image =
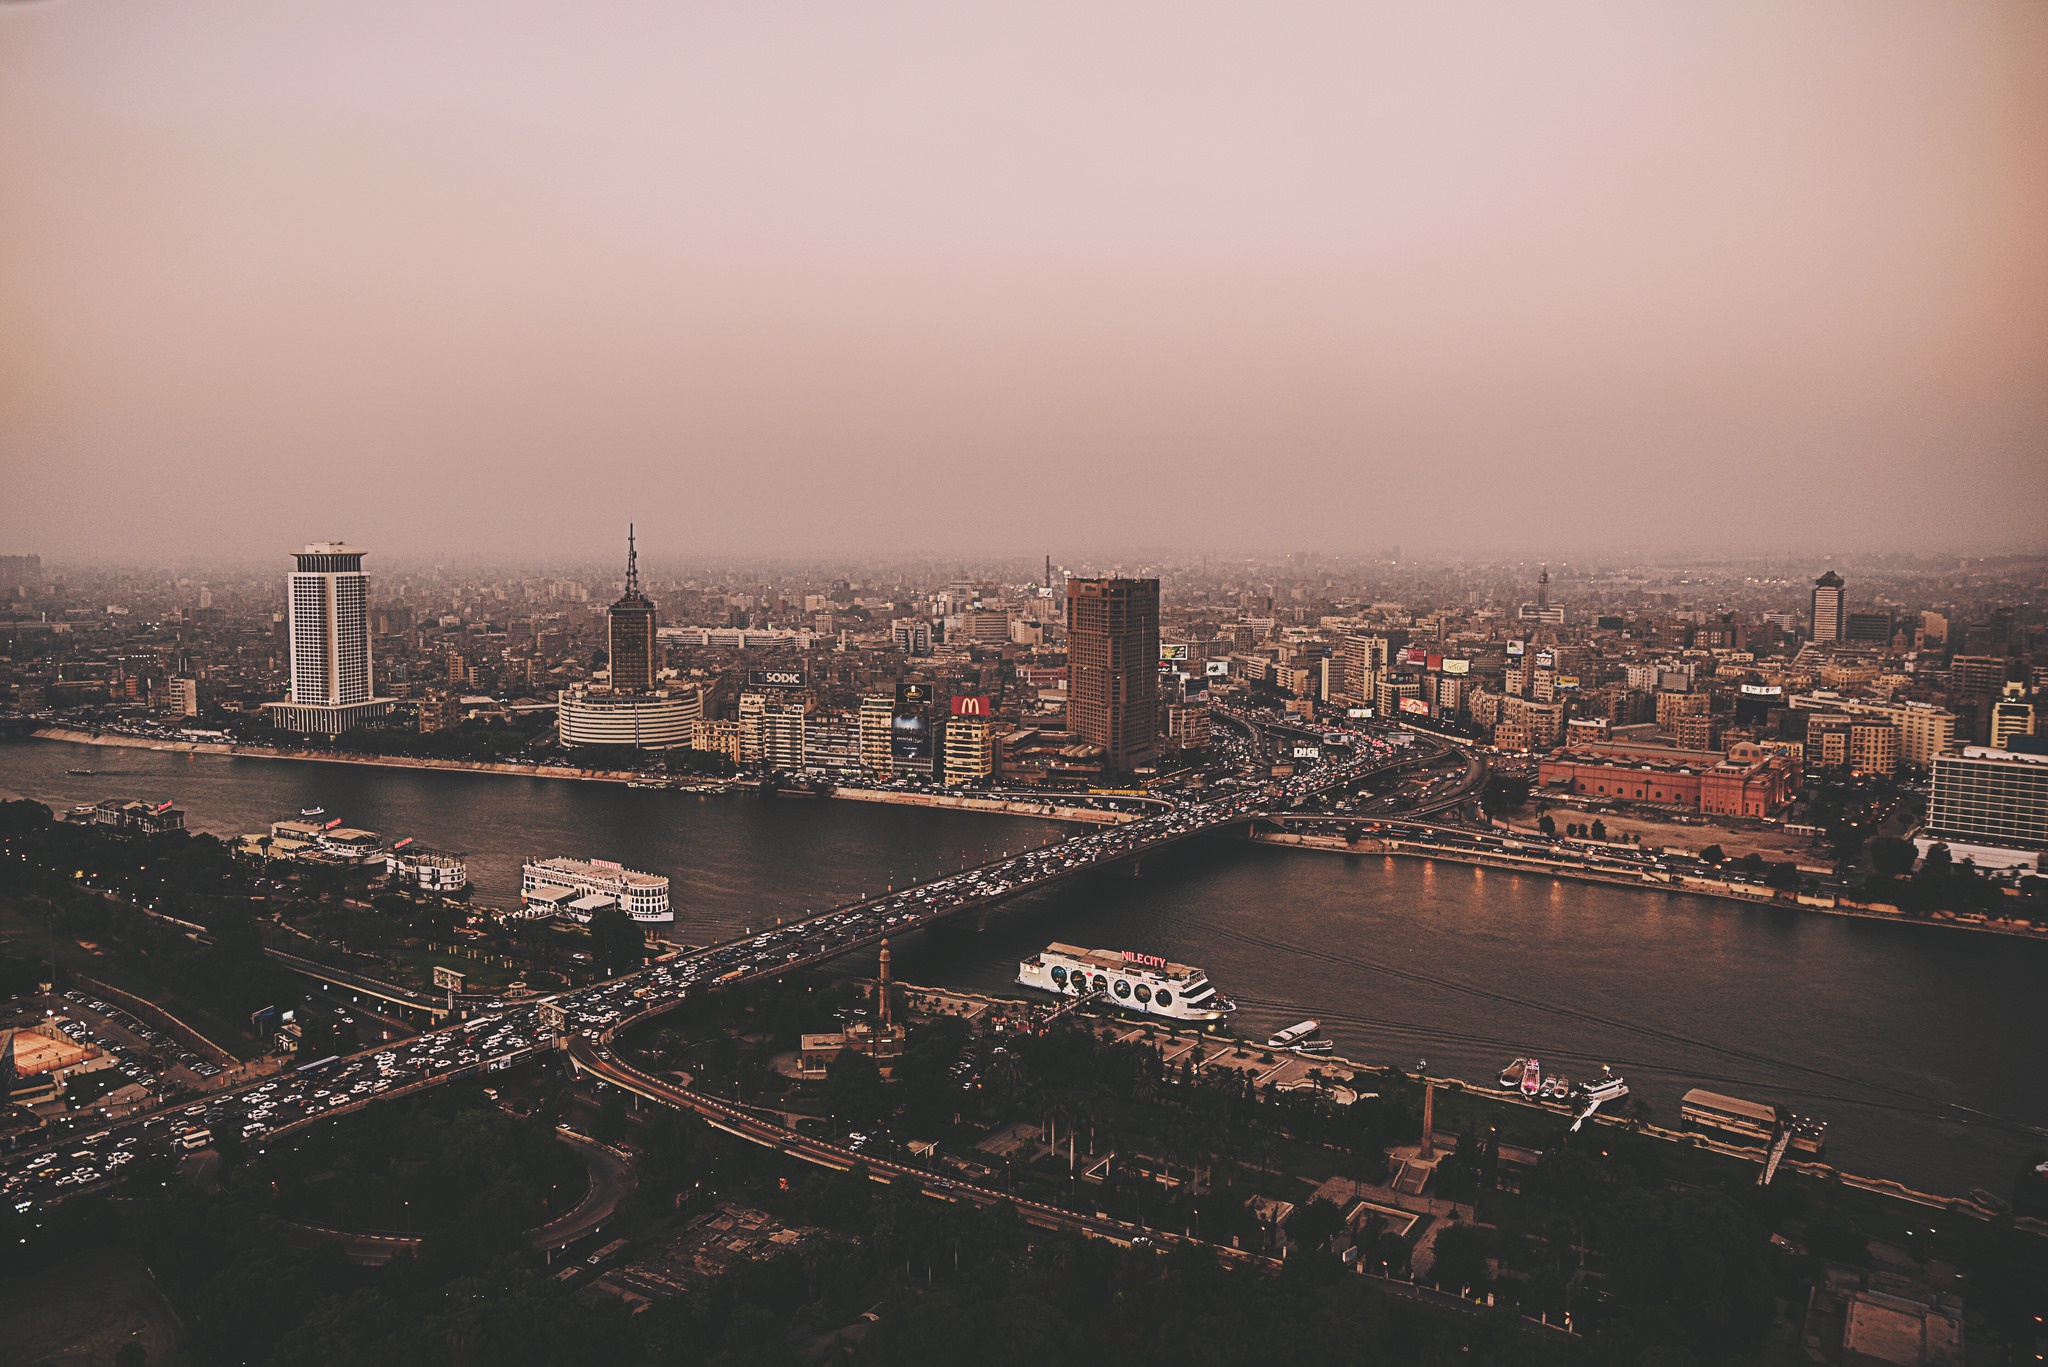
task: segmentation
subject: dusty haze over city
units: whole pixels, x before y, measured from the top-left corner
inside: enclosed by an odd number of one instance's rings
[[[1139,547],[1507,554],[2039,549],[2048,519],[2048,9],[2039,4],[1500,7],[1294,6],[665,6],[613,3],[60,3],[0,6],[0,549],[66,560],[276,556],[297,543],[340,535],[385,555],[611,556],[629,516],[665,555],[1098,554]]]

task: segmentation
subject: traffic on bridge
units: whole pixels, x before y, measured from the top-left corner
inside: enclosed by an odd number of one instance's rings
[[[1279,723],[1270,717],[1234,712],[1226,719],[1260,738],[1267,729],[1315,737],[1314,753],[1287,779],[1223,777],[1200,798],[1121,825],[1091,828],[1058,843],[673,958],[570,994],[491,1009],[489,1013],[353,1056],[308,1062],[291,1074],[156,1113],[92,1134],[9,1155],[0,1167],[0,1198],[21,1210],[113,1183],[138,1152],[197,1152],[225,1135],[252,1147],[287,1135],[322,1118],[438,1084],[511,1068],[578,1035],[605,1036],[626,1024],[671,1008],[695,994],[822,964],[877,941],[1203,836],[1298,807],[1305,800],[1443,755],[1441,745],[1357,731]]]

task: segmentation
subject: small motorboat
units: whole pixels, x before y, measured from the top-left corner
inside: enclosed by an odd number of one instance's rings
[[[1604,1103],[1627,1095],[1629,1090],[1624,1079],[1609,1072],[1596,1081],[1580,1084],[1578,1094],[1586,1101]]]
[[[1502,1070],[1498,1078],[1498,1085],[1505,1090],[1515,1090],[1521,1086],[1524,1071],[1529,1061],[1527,1059],[1518,1057]]]
[[[1319,1027],[1319,1021],[1310,1018],[1277,1032],[1267,1040],[1266,1048],[1277,1049],[1293,1046],[1313,1035]]]

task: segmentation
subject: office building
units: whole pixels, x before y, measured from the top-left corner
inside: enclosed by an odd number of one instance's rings
[[[1206,749],[1211,741],[1211,721],[1208,705],[1199,703],[1176,703],[1167,705],[1166,713],[1165,737],[1168,745],[1177,750],[1185,751]]]
[[[368,608],[367,577],[362,568],[363,552],[341,543],[314,543],[295,554],[296,570],[288,576],[288,616],[290,671],[289,701],[265,705],[275,728],[332,736],[390,712],[391,700],[374,698]]]
[[[2032,736],[2036,730],[2036,706],[2026,698],[2025,684],[2010,683],[2005,686],[2003,698],[1993,707],[1989,733],[1990,744],[1995,748],[2004,749],[2008,740],[2021,736]]]
[[[171,715],[181,717],[197,717],[201,711],[201,694],[199,682],[195,677],[173,676],[166,680],[165,699],[165,708]]]
[[[610,666],[608,685],[575,685],[562,691],[557,703],[557,733],[564,746],[617,746],[644,749],[667,749],[693,746],[706,703],[701,685],[688,684],[669,689],[657,687],[657,608],[638,583],[636,534],[630,525],[624,592],[607,610],[607,636]]]
[[[896,647],[907,655],[919,657],[928,656],[934,652],[931,626],[929,622],[914,617],[894,620],[891,625],[891,638]]]
[[[1070,579],[1067,584],[1068,689],[1067,729],[1078,738],[1101,749],[1106,770],[1125,770],[1151,759],[1156,752],[1159,721],[1158,665],[1160,596],[1158,579]]]
[[[993,774],[995,767],[995,732],[988,698],[979,696],[954,696],[942,743],[942,768],[944,784],[952,786],[986,778]]]
[[[1376,698],[1378,683],[1389,662],[1389,643],[1386,637],[1353,635],[1345,640],[1343,655],[1343,676],[1342,691],[1350,697],[1369,704]]]
[[[1929,837],[1978,845],[2035,851],[2048,847],[2048,756],[1969,746],[1961,754],[1936,757],[1925,834]]]
[[[637,555],[633,528],[629,523],[629,545],[624,594],[607,610],[608,642],[611,688],[616,695],[648,694],[654,690],[658,660],[656,606],[640,589],[637,574]]]
[[[892,747],[895,701],[891,694],[868,695],[861,700],[858,716],[859,749],[862,766],[872,777],[884,779],[893,777]]]
[[[1954,748],[1957,716],[1947,710],[1923,702],[1883,703],[1852,699],[1830,691],[1818,690],[1804,694],[1795,694],[1788,700],[1794,711],[1836,712],[1855,717],[1872,717],[1884,720],[1897,729],[1899,762],[1922,769],[1930,767],[1935,757]]]
[[[798,771],[805,767],[807,704],[800,699],[766,699],[759,716],[760,762],[772,771]]]
[[[804,758],[803,767],[807,772],[832,775],[858,775],[863,769],[858,720],[844,716],[813,713],[805,719],[803,740]]]
[[[1844,595],[1845,581],[1831,569],[1817,579],[1812,591],[1810,620],[1811,626],[1811,639],[1816,642],[1837,642],[1844,639],[1846,626],[1845,601]]]

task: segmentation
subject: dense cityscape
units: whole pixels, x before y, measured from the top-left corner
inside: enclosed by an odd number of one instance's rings
[[[1366,0],[678,5],[619,0],[16,0],[0,23],[0,1367],[1048,1367],[2042,1367],[2048,1356],[2048,10],[2037,0],[1437,6]]]
[[[1670,1115],[1611,1065],[1589,1075],[1517,1056],[1493,1078],[1449,1075],[1319,1019],[1251,1029],[1226,983],[1142,948],[1050,945],[1022,959],[1010,991],[891,979],[890,946],[960,916],[1028,920],[1046,896],[1172,862],[1190,840],[1435,862],[1882,923],[1902,933],[2048,938],[2048,729],[2037,724],[2043,560],[1873,561],[1796,576],[1776,566],[1482,567],[1317,557],[1159,565],[652,570],[630,531],[621,567],[531,575],[375,570],[367,549],[309,543],[283,567],[160,577],[6,558],[5,756],[61,753],[72,790],[112,781],[129,753],[455,772],[463,783],[560,782],[640,804],[880,801],[989,821],[1050,816],[1073,834],[705,945],[688,868],[632,868],[606,847],[526,851],[516,884],[470,874],[471,829],[454,849],[351,825],[315,804],[238,833],[154,788],[69,804],[26,790],[6,805],[7,1149],[0,1171],[25,1268],[91,1251],[143,1203],[261,1220],[271,1257],[367,1269],[491,1253],[503,1308],[612,1353],[690,1360],[707,1325],[773,1357],[912,1356],[955,1290],[910,1286],[856,1252],[885,1237],[916,1264],[938,1238],[1038,1268],[1064,1238],[1178,1265],[1196,1248],[1242,1276],[1327,1265],[1383,1299],[1340,1298],[1320,1314],[1391,1316],[1390,1338],[1542,1361],[1708,1342],[1735,1353],[1916,1338],[1927,1360],[2026,1340],[2048,1226],[2048,1151],[2026,1154],[1999,1183],[1927,1192],[1908,1168],[1860,1172],[1830,1163],[1830,1116],[1694,1086]],[[387,1152],[401,1174],[489,1131],[516,1166],[416,1230],[407,1179],[319,1172],[323,1148]],[[441,1312],[382,1305],[388,1324],[260,1329],[208,1317],[189,1301],[201,1353],[375,1356]],[[1726,1244],[1711,1301],[1686,1273],[1627,1275],[1612,1259],[1678,1218]],[[787,1336],[726,1321],[748,1303],[797,1308],[757,1278],[835,1247],[840,1279]],[[1558,1243],[1542,1223],[1599,1190],[1652,1204]],[[842,1185],[850,1173],[914,1204],[886,1217]],[[504,1232],[477,1246],[483,1200]],[[959,1211],[934,1225],[915,1197]]]

